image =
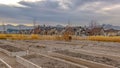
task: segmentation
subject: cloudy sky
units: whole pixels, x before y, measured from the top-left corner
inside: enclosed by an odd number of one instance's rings
[[[67,23],[69,20],[72,25],[87,25],[92,21],[90,20],[94,20],[101,24],[107,24],[120,25],[120,0],[0,0],[0,22],[5,22],[7,24],[11,23],[14,24],[24,24],[31,25],[34,19],[35,21],[36,19],[37,24],[46,24],[50,25],[63,24],[61,25],[67,24]]]

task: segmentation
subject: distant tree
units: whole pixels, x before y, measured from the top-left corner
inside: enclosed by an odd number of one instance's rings
[[[96,20],[92,20],[89,25],[90,30],[91,29],[95,28],[100,27],[100,26],[99,22],[98,24]]]

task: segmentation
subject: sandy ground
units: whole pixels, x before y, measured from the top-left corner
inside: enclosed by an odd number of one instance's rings
[[[98,54],[100,53],[102,57],[103,57],[107,58],[103,55],[106,55],[118,57],[114,59],[114,58],[115,57],[111,58],[109,58],[113,60],[113,58],[116,62],[120,62],[120,43],[112,42],[105,42],[89,41],[79,41],[73,40],[72,42],[58,41],[53,41],[43,40],[45,41],[41,40],[32,40],[22,41],[18,40],[18,41],[13,40],[15,41],[7,40],[0,40],[0,44],[6,44],[20,48],[24,49],[25,50],[29,50],[29,53],[35,52],[38,53],[48,54],[49,52],[61,50],[76,51],[81,52],[81,50],[89,52]],[[93,57],[91,58],[97,58],[93,55],[95,54],[91,54],[89,55]],[[112,61],[111,64],[115,63]],[[120,64],[117,65],[118,66],[120,66]],[[86,52],[85,56],[87,54]],[[100,58],[97,59],[100,60]],[[102,58],[101,62],[103,60]],[[117,66],[116,65],[112,65],[115,66]]]

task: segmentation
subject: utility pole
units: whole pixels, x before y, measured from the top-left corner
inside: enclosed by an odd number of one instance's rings
[[[34,29],[35,29],[36,23],[36,19],[34,19],[33,22]]]
[[[3,28],[3,32],[5,35],[6,31],[6,28],[3,20],[2,24]]]
[[[35,35],[35,31],[36,23],[36,19],[34,17],[33,22],[33,32]]]

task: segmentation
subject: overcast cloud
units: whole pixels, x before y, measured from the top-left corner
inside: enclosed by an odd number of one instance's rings
[[[12,4],[0,3],[0,19],[1,21],[5,21],[6,23],[23,24],[32,24],[33,19],[36,19],[37,23],[40,24],[48,24],[52,25],[61,24],[67,24],[67,21],[70,20],[71,24],[76,25],[87,25],[89,24],[91,20],[96,20],[98,23],[103,24],[107,24],[120,25],[120,0],[39,0],[33,1],[21,0],[17,0],[16,2]]]

